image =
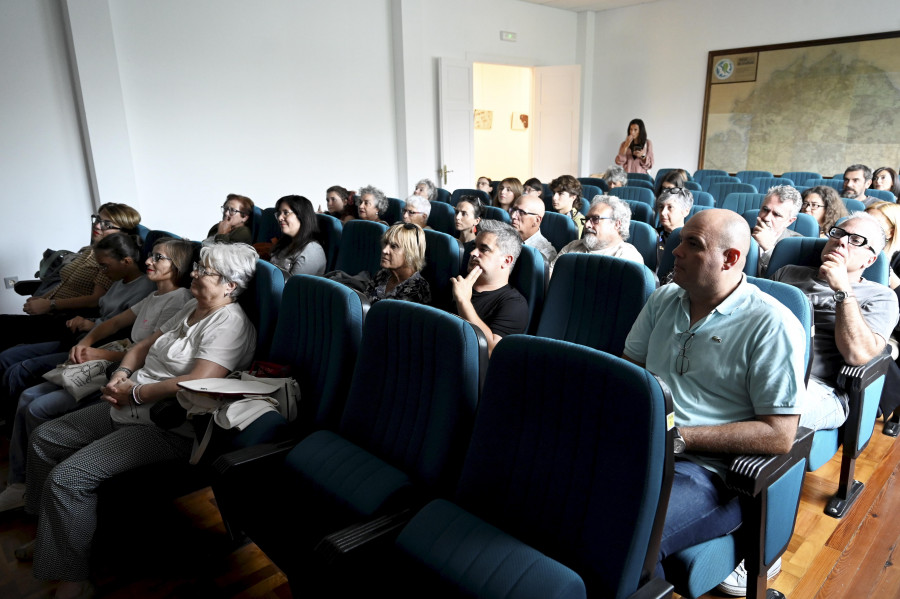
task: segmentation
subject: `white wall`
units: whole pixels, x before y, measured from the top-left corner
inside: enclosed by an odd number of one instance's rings
[[[0,2],[0,78],[3,88],[0,101],[0,176],[5,194],[1,202],[4,231],[0,248],[0,277],[16,276],[23,280],[32,278],[45,248],[76,250],[90,242],[90,219],[92,206],[71,82],[69,76],[60,6],[57,0],[33,0],[28,2],[8,1]],[[0,313],[21,313],[23,298],[0,285]]]
[[[591,170],[600,171],[613,162],[618,146],[625,137],[628,122],[633,118],[643,118],[653,143],[657,167],[684,167],[692,171],[697,169],[708,51],[866,34],[900,29],[900,15],[896,0],[860,0],[851,4],[836,0],[661,0],[657,2],[596,13],[596,48]]]

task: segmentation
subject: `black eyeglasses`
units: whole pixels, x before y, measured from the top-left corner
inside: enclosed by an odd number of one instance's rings
[[[672,187],[670,188],[663,188],[661,191],[661,195],[665,194],[672,195],[680,195],[687,196],[688,190],[683,187]]]
[[[163,260],[172,261],[172,259],[160,253],[153,253],[148,256],[155,264]]]
[[[828,231],[828,236],[834,239],[841,239],[846,236],[850,244],[851,245],[859,247],[867,247],[876,255],[875,249],[868,245],[868,239],[864,236],[852,233],[838,227],[833,227]]]
[[[801,209],[811,208],[814,209],[820,209],[825,207],[823,206],[825,205],[816,203],[804,201],[801,205]]]
[[[230,207],[226,204],[221,207],[224,214],[231,215],[236,214],[240,214],[245,217],[248,213],[246,211]]]
[[[590,215],[585,217],[586,221],[590,222],[595,226],[599,225],[602,220],[615,220],[615,218],[607,216],[603,217],[595,215]]]
[[[420,235],[420,228],[416,225],[412,223],[403,223],[402,225],[403,229],[408,230],[415,230],[416,234],[417,246],[421,244]]]
[[[99,225],[100,229],[104,231],[109,230],[121,230],[121,227],[117,226],[111,221],[103,219],[97,214],[93,214],[91,217],[92,226],[96,226]]]
[[[686,331],[678,335],[680,336],[687,335],[683,342],[678,355],[676,358],[676,370],[679,375],[685,374],[689,370],[690,361],[686,354],[687,351],[691,348],[693,339],[696,333],[689,333]]]
[[[519,218],[523,218],[525,215],[534,216],[540,216],[536,213],[528,212],[520,208],[511,208],[509,211],[511,217],[518,215]]]

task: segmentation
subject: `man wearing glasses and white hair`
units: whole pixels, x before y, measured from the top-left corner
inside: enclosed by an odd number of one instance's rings
[[[698,212],[683,226],[680,244],[674,251],[673,284],[660,287],[651,295],[627,337],[623,356],[660,377],[671,389],[674,407],[676,464],[660,549],[659,560],[701,542],[727,534],[742,523],[738,497],[723,484],[730,458],[714,458],[708,454],[782,454],[790,451],[796,435],[804,376],[803,352],[798,350],[806,343],[800,323],[786,307],[747,281],[743,271],[750,244],[750,228],[741,216],[729,210],[711,209]]]
[[[622,258],[643,264],[642,255],[633,245],[627,242],[631,217],[630,207],[619,198],[607,195],[598,195],[594,199],[588,212],[582,238],[571,242],[560,250],[559,256],[569,253],[590,253]],[[551,273],[556,261],[555,259],[551,265]]]
[[[863,365],[881,353],[898,320],[898,303],[896,294],[887,286],[862,279],[862,272],[875,262],[886,243],[884,231],[876,218],[862,212],[856,212],[827,231],[829,238],[821,254],[822,264],[818,269],[800,266],[784,266],[770,278],[796,286],[809,297],[814,309],[813,365],[808,386],[807,403],[799,424],[813,430],[838,428],[845,421],[849,410],[846,395],[834,389],[841,364]]]

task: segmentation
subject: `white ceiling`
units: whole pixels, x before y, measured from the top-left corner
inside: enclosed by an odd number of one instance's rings
[[[534,3],[556,8],[575,11],[575,12],[592,11],[600,11],[657,1],[655,0],[521,0],[521,1]]]

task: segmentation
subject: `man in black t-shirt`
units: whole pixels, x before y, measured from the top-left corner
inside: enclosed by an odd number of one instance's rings
[[[459,315],[481,330],[486,335],[489,354],[503,336],[524,332],[527,326],[528,306],[524,297],[515,289],[509,285],[509,277],[521,249],[522,242],[516,230],[503,222],[485,219],[481,222],[468,265],[469,271],[465,277],[459,276],[452,279],[453,294]]]

